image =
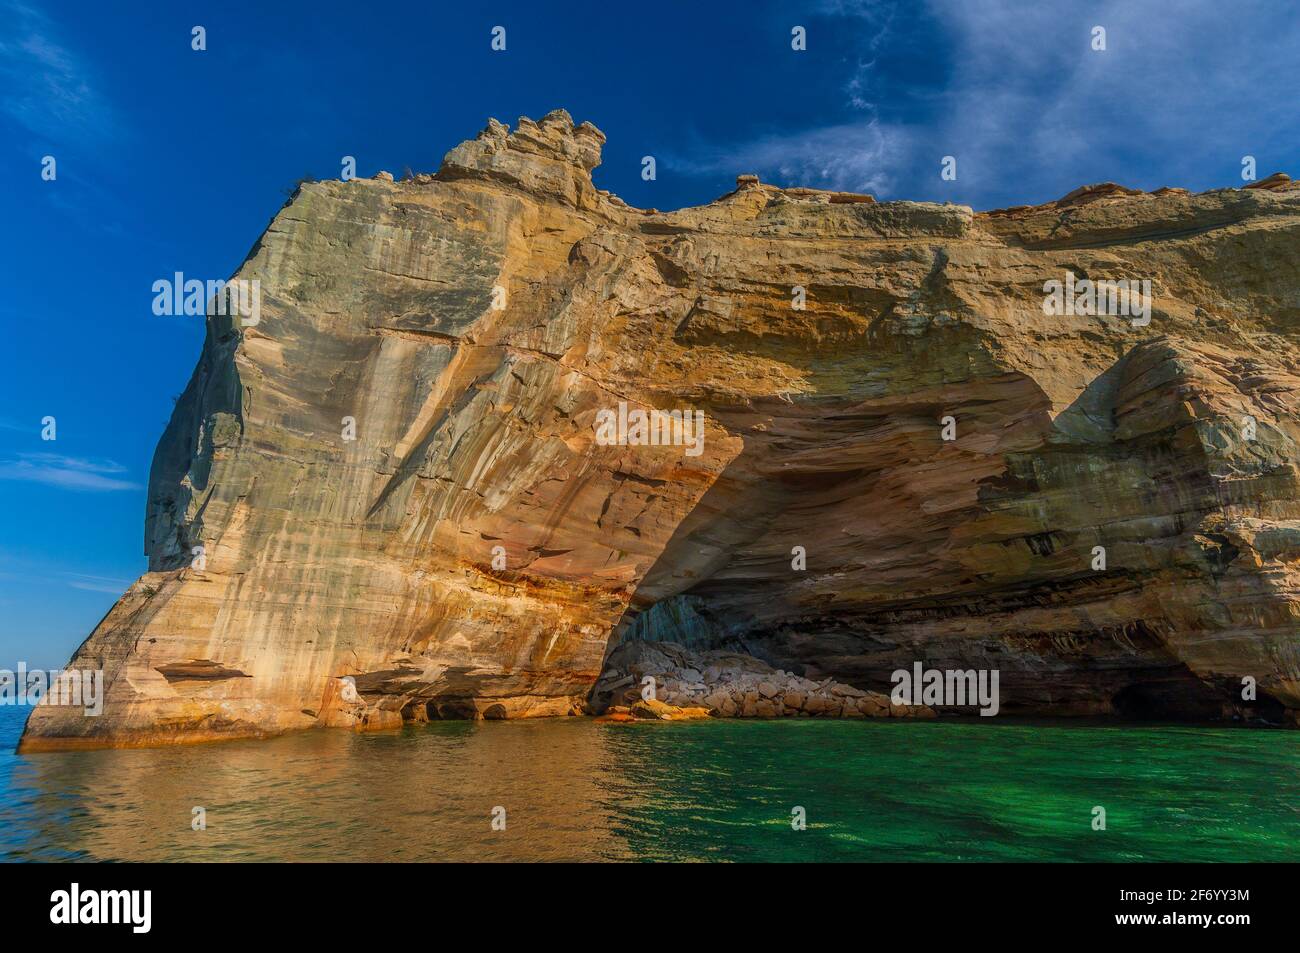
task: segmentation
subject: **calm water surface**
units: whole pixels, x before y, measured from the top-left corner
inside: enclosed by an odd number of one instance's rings
[[[1300,858],[1300,732],[1222,728],[1007,723],[784,720],[621,725],[574,718],[508,722],[442,722],[374,736],[317,730],[263,742],[235,742],[177,748],[16,756],[12,753],[28,709],[0,707],[0,859],[354,861],[655,859],[755,861],[856,860],[1284,861]],[[1107,831],[1090,829],[1095,804],[1107,809]],[[191,830],[191,808],[206,807],[207,830]],[[791,830],[791,808],[806,808],[807,830]],[[506,831],[491,830],[495,806],[506,807]]]

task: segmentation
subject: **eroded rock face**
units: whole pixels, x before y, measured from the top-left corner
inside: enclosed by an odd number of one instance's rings
[[[498,123],[450,152],[437,176],[306,183],[270,224],[236,277],[261,282],[260,324],[212,315],[199,364],[158,447],[151,476],[145,538],[151,565],[79,649],[72,666],[105,669],[105,715],[43,706],[33,712],[22,747],[159,744],[335,725],[376,728],[424,718],[553,715],[581,711],[610,649],[626,638],[676,639],[699,651],[738,646],[791,673],[887,692],[889,672],[921,660],[936,667],[1000,669],[1003,713],[1285,717],[1300,704],[1300,193],[1284,175],[1243,190],[1137,192],[1109,184],[1083,188],[1052,205],[993,211],[765,186],[753,179],[710,205],[661,214],[635,210],[590,183],[604,136],[560,111],[510,131]],[[1044,282],[1075,278],[1151,280],[1150,324],[1124,316],[1044,315]],[[703,449],[598,443],[597,419],[623,401],[629,409],[704,412]],[[1242,678],[1256,681],[1258,700],[1242,701]]]

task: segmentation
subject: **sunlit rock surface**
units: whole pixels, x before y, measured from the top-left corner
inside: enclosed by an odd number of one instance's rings
[[[45,706],[34,709],[22,746],[145,745],[267,734],[316,726],[382,728],[425,718],[560,715],[582,711],[608,652],[624,637],[679,641],[695,650],[738,649],[794,674],[888,692],[890,672],[921,660],[931,667],[1000,669],[1003,714],[1107,714],[1295,720],[1300,684],[1300,187],[1281,175],[1244,189],[1142,193],[1109,184],[1082,188],[1056,203],[991,212],[764,185],[751,177],[710,205],[667,213],[638,211],[591,184],[604,135],[558,111],[510,130],[498,123],[449,152],[437,176],[305,183],[271,223],[236,276],[261,281],[260,323],[212,316],[200,361],[155,454],[145,526],[150,568],[92,633],[71,664],[105,670],[105,714]],[[1150,324],[1119,316],[1044,314],[1044,282],[1075,278],[1152,280]],[[598,445],[596,416],[625,400],[631,409],[702,410],[704,447]],[[1244,677],[1257,684],[1256,700],[1242,700]]]

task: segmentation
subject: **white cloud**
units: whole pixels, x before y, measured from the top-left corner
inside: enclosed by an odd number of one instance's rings
[[[106,593],[114,595],[121,595],[132,584],[130,580],[123,580],[106,577],[73,573],[65,573],[64,575],[72,577],[68,582],[69,586],[81,590]]]
[[[23,3],[0,3],[0,16],[5,22],[5,35],[0,44],[0,110],[32,133],[55,141],[80,140],[103,137],[112,131],[113,123],[111,110],[95,88],[89,70],[75,54],[55,40],[53,25],[43,13]]]
[[[15,460],[0,462],[0,480],[15,480],[33,482],[75,490],[102,491],[132,490],[141,489],[139,484],[118,477],[127,472],[125,467],[110,460],[92,460],[49,453],[20,453]]]
[[[931,0],[924,9],[846,0],[823,0],[820,14],[838,18],[836,28],[856,32],[857,62],[845,65],[844,102],[827,104],[831,111],[866,110],[863,119],[765,137],[672,163],[688,172],[756,172],[781,184],[871,191],[884,198],[957,201],[981,208],[1052,200],[1081,185],[1110,180],[1146,189],[1166,185],[1199,188],[1236,185],[1242,155],[1258,156],[1261,176],[1286,168],[1300,130],[1300,114],[1286,106],[1286,93],[1300,78],[1300,18],[1280,15],[1263,0],[1224,5],[1218,0],[1189,0],[1174,7],[1155,0],[1110,0],[1085,6],[1066,0]],[[945,81],[938,93],[893,78],[878,65],[891,44],[918,40],[934,50],[933,74]],[[958,182],[944,184],[939,177],[941,159],[948,154],[958,159]],[[908,115],[909,96],[917,117],[882,121],[878,103],[890,102],[890,116]],[[1095,25],[1106,28],[1106,51],[1090,48]]]
[[[891,182],[887,169],[902,151],[903,131],[885,128],[873,121],[769,136],[729,149],[705,150],[691,159],[670,157],[670,164],[689,173],[757,173],[782,186],[819,185],[841,190],[875,192],[889,189]]]
[[[1138,186],[1179,185],[1209,162],[1223,169],[1222,185],[1236,184],[1229,177],[1242,156],[1261,146],[1259,132],[1275,130],[1274,90],[1293,86],[1300,26],[1294,18],[1279,18],[1257,3],[1228,8],[1214,0],[1194,0],[1175,7],[1149,0],[1110,0],[1084,8],[1062,0],[1032,4],[996,0],[980,3],[933,0],[934,19],[949,31],[954,69],[943,113],[927,135],[944,154],[958,155],[964,187],[978,194],[1022,194],[1025,200],[1053,198],[1087,182],[1128,179],[1137,170],[1157,169],[1165,180],[1124,183]],[[1099,26],[1106,30],[1106,50],[1091,49],[1092,29]],[[1047,191],[1036,196],[1024,195],[1026,188]]]

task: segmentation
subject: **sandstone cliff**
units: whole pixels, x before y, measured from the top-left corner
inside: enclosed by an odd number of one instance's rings
[[[204,352],[155,454],[145,526],[150,566],[78,650],[72,666],[105,669],[105,715],[44,706],[34,710],[21,747],[158,744],[336,725],[379,727],[430,717],[555,715],[579,711],[619,638],[648,638],[750,653],[801,676],[887,691],[889,671],[913,664],[1000,669],[1003,713],[1293,717],[1300,701],[1300,190],[1282,175],[1242,190],[1136,192],[1113,185],[1084,188],[1053,204],[992,212],[763,185],[751,176],[711,205],[668,213],[637,210],[592,185],[604,135],[558,111],[510,130],[497,122],[448,154],[436,176],[305,183],[269,225],[236,277],[261,281],[260,324],[210,315]],[[1152,279],[1150,324],[1122,316],[1044,315],[1044,283],[1069,273],[1080,279]],[[704,412],[703,449],[598,444],[596,419],[618,405]],[[1257,680],[1258,700],[1241,701],[1242,678]]]

